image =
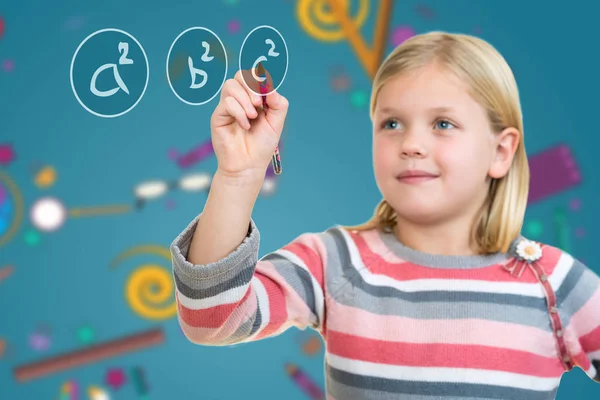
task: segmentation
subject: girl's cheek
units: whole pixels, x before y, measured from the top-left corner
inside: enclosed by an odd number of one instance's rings
[[[379,139],[374,142],[373,153],[376,162],[385,163],[389,163],[393,157],[394,147],[392,143],[383,139]]]

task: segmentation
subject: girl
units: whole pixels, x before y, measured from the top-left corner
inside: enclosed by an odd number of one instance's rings
[[[374,80],[370,111],[373,124],[373,154],[375,178],[383,198],[370,221],[357,227],[333,226],[323,232],[302,234],[286,246],[258,260],[260,236],[251,213],[285,120],[289,102],[275,91],[267,96],[267,112],[260,108],[261,99],[245,83],[240,73],[226,83],[210,123],[218,166],[204,210],[171,245],[180,324],[190,342],[218,346],[258,340],[280,334],[292,326],[320,331],[326,345],[326,389],[328,399],[476,399],[554,400],[562,374],[578,365],[591,378],[600,383],[600,277],[562,250],[520,236],[528,194],[529,176],[518,91],[512,72],[502,56],[487,42],[467,35],[432,32],[408,39],[384,60]]]

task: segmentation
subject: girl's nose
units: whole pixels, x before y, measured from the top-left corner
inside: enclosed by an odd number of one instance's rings
[[[407,133],[404,137],[401,144],[401,156],[404,158],[423,158],[427,156],[427,152],[426,147],[423,142],[423,138],[418,135],[414,133]]]

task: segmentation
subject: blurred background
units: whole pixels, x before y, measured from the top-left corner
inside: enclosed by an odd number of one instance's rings
[[[176,319],[168,247],[179,232],[201,211],[216,162],[210,146],[209,120],[219,95],[197,106],[179,98],[169,81],[179,79],[187,62],[169,54],[175,38],[190,27],[205,27],[217,35],[223,45],[220,74],[227,79],[237,73],[243,40],[256,27],[269,24],[285,39],[288,64],[277,89],[291,101],[281,145],[282,176],[269,174],[253,215],[261,233],[260,256],[277,249],[304,232],[323,230],[334,224],[355,224],[369,219],[380,197],[373,177],[371,159],[371,125],[368,110],[373,64],[379,62],[373,52],[359,52],[338,24],[339,18],[320,0],[232,0],[147,2],[107,0],[102,1],[26,1],[0,3],[0,399],[291,399],[320,398],[306,388],[306,381],[323,390],[323,346],[317,333],[292,329],[272,339],[231,347],[203,347],[192,344],[183,336]],[[591,202],[598,196],[597,153],[600,138],[588,116],[596,114],[600,82],[597,71],[597,9],[586,1],[555,2],[443,0],[393,0],[387,28],[376,23],[380,0],[346,0],[346,11],[370,49],[377,30],[382,32],[384,55],[411,35],[436,30],[474,34],[490,42],[504,55],[516,74],[524,111],[525,141],[532,169],[531,195],[523,235],[561,247],[599,273],[593,231],[600,219]],[[130,109],[116,118],[103,118],[86,109],[75,94],[86,88],[71,86],[71,65],[79,45],[93,33],[108,28],[125,31],[143,46],[129,49],[137,70],[132,78],[120,62],[103,73],[98,84],[109,90],[120,70],[137,103],[119,105]],[[557,399],[599,399],[600,387],[577,369],[564,375]],[[305,373],[305,381],[290,376],[288,366]],[[107,49],[98,41],[88,58]]]

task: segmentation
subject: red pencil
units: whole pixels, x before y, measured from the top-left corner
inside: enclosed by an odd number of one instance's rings
[[[259,88],[262,95],[263,108],[266,114],[268,107],[266,99],[266,95],[269,93],[267,76],[264,68],[260,62],[257,67],[257,72],[258,76],[266,79],[262,82],[259,82]],[[281,159],[278,144],[272,157],[272,163],[274,172],[278,175],[282,173]]]

